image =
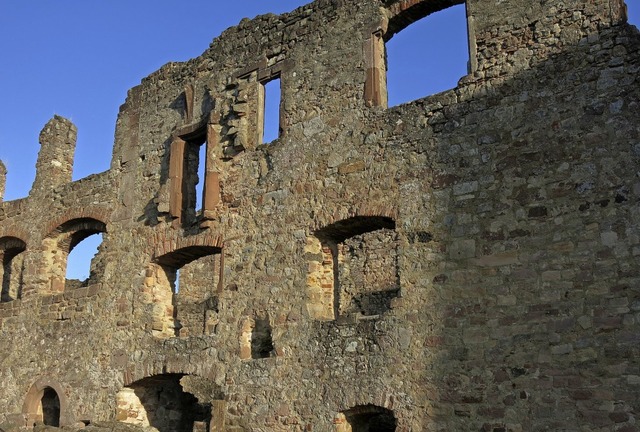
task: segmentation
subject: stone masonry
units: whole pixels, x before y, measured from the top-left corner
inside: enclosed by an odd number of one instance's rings
[[[387,108],[385,42],[416,20],[461,2],[457,0],[317,0],[288,14],[260,16],[225,31],[201,56],[187,62],[167,64],[130,91],[119,113],[110,170],[71,182],[76,127],[57,115],[43,128],[35,182],[28,198],[1,202],[7,171],[0,162],[0,247],[2,291],[0,311],[0,429],[10,431],[49,430],[126,431],[486,431],[640,431],[640,33],[627,23],[623,0],[466,0],[470,69],[454,89]],[[104,236],[87,281],[65,280],[67,255],[80,241],[97,232]],[[279,139],[263,143],[264,84],[278,77],[281,85]]]

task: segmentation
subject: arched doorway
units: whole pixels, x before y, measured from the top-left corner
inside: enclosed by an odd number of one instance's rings
[[[60,400],[56,391],[50,387],[44,389],[40,402],[39,411],[42,417],[42,421],[45,425],[59,427],[60,425]]]
[[[46,378],[41,378],[32,385],[26,395],[22,410],[25,417],[27,427],[31,427],[35,425],[41,423],[48,426],[60,427],[73,423],[73,419],[69,417],[69,413],[67,409],[67,401],[66,396],[60,384],[53,380]]]

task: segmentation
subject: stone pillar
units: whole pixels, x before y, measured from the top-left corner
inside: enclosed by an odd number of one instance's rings
[[[40,134],[39,142],[41,146],[36,165],[36,176],[31,190],[31,194],[41,191],[48,191],[60,185],[71,182],[72,178],[73,164],[77,134],[77,128],[72,122],[56,114],[44,127]]]
[[[114,148],[111,164],[111,172],[118,173],[120,184],[117,193],[117,201],[124,205],[115,207],[111,217],[113,221],[121,221],[130,220],[133,216],[134,209],[136,204],[135,195],[131,192],[135,190],[138,184],[138,165],[140,161],[140,121],[142,101],[142,88],[138,86],[129,90],[126,101],[120,108],[116,124]]]
[[[183,199],[182,188],[184,169],[184,157],[186,142],[179,137],[175,137],[170,148],[170,164],[169,169],[170,191],[170,213],[173,218],[175,218],[177,224],[179,224],[182,216],[183,208]]]
[[[4,196],[6,184],[6,178],[7,170],[3,162],[0,159],[0,202],[2,202]]]
[[[224,432],[225,430],[226,403],[227,401],[221,400],[212,401],[211,413],[210,432]]]
[[[220,147],[219,140],[219,128],[210,122],[207,126],[206,155],[206,160],[199,163],[205,163],[205,177],[203,207],[203,218],[210,221],[216,217],[215,210],[220,201],[220,176],[216,164],[218,158],[217,151]]]
[[[388,103],[387,101],[385,49],[385,44],[383,38],[383,30],[378,30],[371,34],[370,38],[366,39],[363,47],[366,65],[365,92],[365,102],[367,106],[381,107],[386,108]]]

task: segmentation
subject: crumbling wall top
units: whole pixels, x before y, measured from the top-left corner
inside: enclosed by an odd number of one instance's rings
[[[71,182],[77,134],[77,128],[71,121],[56,114],[44,127],[41,132],[39,139],[41,147],[36,165],[36,176],[31,190],[31,194],[36,194],[50,190],[60,185]]]

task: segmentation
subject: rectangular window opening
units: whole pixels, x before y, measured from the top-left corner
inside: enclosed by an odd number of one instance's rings
[[[420,9],[419,4],[414,11],[410,9],[391,19],[389,32],[385,36],[384,53],[385,63],[375,58],[373,62],[382,63],[378,68],[386,67],[386,89],[380,89],[381,93],[387,91],[388,106],[394,106],[439,93],[456,87],[459,79],[469,73],[470,51],[465,2],[441,10],[429,11]],[[377,106],[386,106],[383,102]]]
[[[262,127],[263,143],[269,143],[279,138],[281,133],[280,117],[281,97],[281,80],[279,76],[269,81],[262,83],[264,90],[263,123]]]

